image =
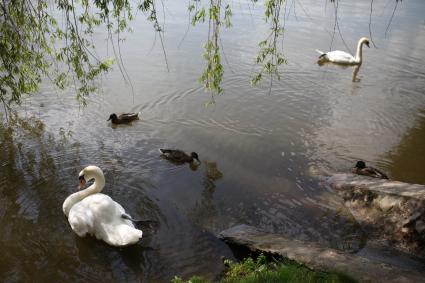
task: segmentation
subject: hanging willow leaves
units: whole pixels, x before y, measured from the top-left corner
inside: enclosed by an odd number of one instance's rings
[[[131,2],[124,0],[99,0],[91,1],[57,0],[49,2],[42,0],[5,0],[0,2],[0,99],[7,110],[13,103],[20,104],[22,100],[22,95],[36,92],[41,82],[45,77],[50,79],[58,88],[63,89],[71,84],[75,87],[77,99],[84,105],[88,94],[96,90],[96,78],[108,70],[115,60],[111,58],[98,59],[94,54],[94,47],[89,39],[96,26],[104,25],[110,32],[117,33],[127,30],[128,21],[133,20]]]
[[[125,80],[129,80],[121,58],[120,44],[124,39],[119,37],[121,32],[132,30],[127,25],[133,18],[133,11],[140,10],[146,13],[147,19],[152,22],[154,28],[160,35],[165,59],[168,66],[161,33],[162,29],[157,18],[155,0],[145,0],[137,2],[125,0],[82,0],[78,1],[70,0],[55,0],[48,2],[44,0],[1,0],[0,6],[0,99],[7,110],[11,110],[11,105],[21,103],[23,95],[33,93],[37,91],[41,82],[45,78],[49,78],[59,89],[63,89],[71,85],[75,87],[77,99],[85,106],[88,95],[96,90],[96,83],[99,76],[109,70],[113,63],[117,62]],[[95,48],[90,39],[95,29],[100,26],[106,28],[116,58],[98,58],[95,54]]]
[[[265,9],[264,13],[265,21],[270,24],[270,32],[266,39],[262,41],[258,44],[260,50],[255,60],[255,64],[261,64],[261,69],[251,80],[251,84],[256,85],[262,78],[264,74],[270,75],[271,81],[270,79],[271,84],[274,76],[280,79],[279,66],[287,62],[278,46],[279,38],[283,36],[283,27],[280,23],[280,14],[282,5],[286,0],[266,0],[264,3]],[[256,0],[252,2],[257,2]]]
[[[223,90],[221,86],[224,71],[221,62],[221,52],[219,43],[220,37],[220,28],[223,23],[226,28],[231,28],[231,20],[232,12],[229,4],[224,5],[224,14],[222,11],[222,0],[210,0],[208,10],[204,7],[200,7],[200,0],[192,0],[189,4],[189,12],[194,12],[191,22],[194,25],[204,22],[206,17],[208,16],[208,37],[207,41],[204,45],[204,50],[203,57],[206,62],[206,66],[199,79],[207,90],[211,91],[213,95],[222,93]]]
[[[0,100],[6,109],[10,109],[12,104],[21,104],[23,95],[37,92],[41,81],[46,78],[50,79],[54,85],[61,89],[71,86],[75,87],[77,99],[85,106],[87,96],[96,90],[97,77],[109,70],[115,61],[122,72],[126,74],[119,47],[121,40],[120,33],[131,30],[127,24],[134,18],[133,13],[141,10],[152,23],[155,30],[159,34],[167,68],[168,63],[163,41],[164,27],[158,21],[156,0],[50,0],[0,0]],[[213,93],[221,93],[223,90],[221,86],[224,70],[221,61],[220,34],[222,26],[231,27],[232,8],[225,0],[189,0],[188,10],[192,25],[208,21],[208,37],[204,47],[203,57],[207,65],[199,78],[205,87]],[[282,51],[283,26],[280,21],[280,14],[285,0],[264,0],[264,18],[269,27],[269,32],[264,40],[258,44],[259,51],[254,61],[261,67],[257,74],[252,78],[251,82],[254,86],[266,75],[270,76],[272,82],[274,77],[280,79],[279,67],[287,62]],[[90,39],[97,28],[106,28],[114,51],[115,58],[98,58],[95,54],[95,47]],[[385,34],[387,34],[399,0],[395,0],[395,6]],[[118,44],[118,51],[115,51],[115,44]],[[250,0],[255,5],[258,0]],[[118,40],[112,40],[114,34]],[[128,79],[128,75],[122,76]]]

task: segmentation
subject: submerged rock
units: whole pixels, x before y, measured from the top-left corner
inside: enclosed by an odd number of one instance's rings
[[[387,245],[400,251],[405,252],[425,260],[425,186],[394,181],[367,177],[351,174],[336,174],[328,179],[329,186],[341,195],[346,205],[368,235],[369,240],[378,239]]]
[[[223,231],[219,235],[220,238],[229,243],[244,246],[255,252],[264,252],[278,255],[305,265],[310,268],[327,271],[337,271],[346,273],[359,280],[365,282],[425,282],[425,278],[422,274],[423,270],[419,270],[405,269],[358,255],[346,253],[336,250],[322,247],[314,243],[309,243],[296,240],[291,240],[283,235],[266,233],[259,230],[254,227],[246,225],[239,225]]]

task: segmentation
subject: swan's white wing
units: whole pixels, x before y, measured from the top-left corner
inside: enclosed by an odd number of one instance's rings
[[[122,214],[126,214],[124,208],[119,204],[106,195],[98,193],[87,197],[72,207],[69,216],[69,221],[73,229],[79,236],[83,236],[88,233],[93,235],[111,245],[118,246],[123,246],[136,243],[142,236],[142,231],[135,228],[132,222],[129,220],[122,218]]]
[[[92,232],[94,225],[94,218],[91,210],[87,209],[85,205],[81,205],[80,201],[79,203],[75,204],[71,209],[68,216],[68,220],[72,229],[78,236],[83,237],[87,234],[92,234]]]
[[[335,51],[331,51],[326,53],[326,55],[327,59],[331,62],[344,64],[352,64],[356,62],[355,58],[350,54],[346,52],[337,50]]]
[[[108,222],[112,221],[117,215],[123,212],[119,211],[115,201],[110,197],[104,194],[98,193],[89,196],[83,199],[79,204],[92,212],[93,216],[97,221]]]
[[[136,229],[133,225],[129,225],[125,222],[120,223],[102,223],[101,227],[99,227],[99,231],[102,231],[102,239],[107,243],[114,246],[124,246],[133,244],[137,243],[143,234],[141,230]],[[98,237],[98,235],[95,236]]]

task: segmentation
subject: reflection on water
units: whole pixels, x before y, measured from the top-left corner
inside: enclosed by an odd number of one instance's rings
[[[211,162],[203,159],[204,172],[204,176],[202,180],[203,189],[201,194],[201,198],[194,205],[189,212],[189,218],[195,223],[210,231],[217,233],[219,233],[223,227],[223,223],[221,223],[221,219],[217,218],[217,210],[215,207],[214,199],[214,195],[216,188],[216,182],[223,177],[223,174],[218,170],[216,162]]]
[[[361,80],[357,78],[357,75],[360,69],[361,65],[358,65],[353,68],[352,77],[352,82],[358,82]]]
[[[389,167],[389,172],[392,179],[413,183],[425,184],[424,163],[425,165],[425,149],[424,145],[425,137],[425,113],[421,112],[418,116],[418,120],[415,124],[402,138],[398,146],[394,150],[389,153],[392,162]]]
[[[200,274],[212,279],[217,277],[223,269],[221,257],[232,258],[231,250],[213,235],[235,224],[250,224],[271,232],[282,233],[295,239],[318,242],[322,245],[355,252],[364,246],[366,237],[338,196],[323,186],[320,176],[338,171],[349,171],[355,161],[361,159],[407,182],[423,182],[422,162],[423,116],[416,114],[425,107],[423,92],[425,88],[425,31],[423,27],[423,2],[418,0],[405,1],[400,5],[385,39],[385,32],[392,10],[383,3],[374,2],[373,35],[379,49],[369,48],[355,83],[351,82],[352,70],[327,66],[317,67],[315,48],[330,45],[331,39],[333,7],[319,4],[315,1],[303,0],[303,10],[297,5],[286,11],[284,49],[288,64],[284,66],[281,81],[274,80],[271,93],[267,82],[254,88],[248,85],[255,69],[252,61],[257,53],[257,44],[268,31],[262,20],[262,9],[240,5],[240,10],[234,9],[233,29],[221,31],[222,46],[227,58],[222,85],[225,93],[217,97],[214,106],[204,107],[209,98],[195,80],[203,70],[202,44],[208,31],[206,26],[191,28],[179,50],[178,46],[187,27],[187,10],[181,3],[167,3],[174,16],[167,17],[165,40],[170,72],[165,71],[161,46],[152,46],[155,36],[149,23],[138,21],[134,23],[136,30],[143,30],[143,36],[129,36],[122,46],[124,63],[133,81],[134,93],[124,83],[118,70],[109,74],[102,83],[103,93],[91,97],[87,108],[79,108],[72,93],[58,94],[46,83],[41,92],[27,100],[20,111],[21,119],[12,119],[11,126],[0,126],[0,223],[2,230],[0,237],[0,273],[5,281],[121,281],[168,282],[174,275],[185,276]],[[123,205],[133,217],[159,221],[157,229],[145,230],[144,237],[138,245],[125,249],[112,248],[90,237],[81,239],[75,236],[62,212],[62,202],[76,188],[78,172],[89,164],[99,165],[105,173],[106,183],[104,192]],[[339,2],[339,25],[347,45],[352,46],[368,32],[369,1]],[[160,158],[158,148],[186,148],[196,151],[204,162],[192,171],[188,165],[177,166]],[[112,128],[104,119],[114,112],[142,112],[142,119],[130,126]],[[108,51],[100,34],[93,37],[100,53]],[[337,35],[331,48],[347,50]]]
[[[351,65],[337,64],[329,62],[324,62],[319,60],[317,62],[319,66],[333,66],[336,68],[340,68],[344,69],[348,68],[352,68],[353,71],[352,72],[351,81],[354,82],[360,82],[360,79],[358,78],[357,77],[359,71],[361,67],[361,63],[360,65],[349,66]]]

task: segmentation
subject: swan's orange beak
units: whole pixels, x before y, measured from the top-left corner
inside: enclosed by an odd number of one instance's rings
[[[86,182],[84,178],[84,176],[80,176],[79,179],[79,185],[78,189],[81,189],[85,186]]]

